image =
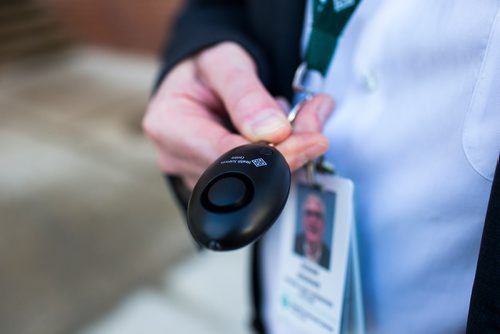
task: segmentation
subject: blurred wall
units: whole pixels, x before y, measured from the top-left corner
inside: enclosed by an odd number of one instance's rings
[[[52,11],[61,21],[64,26],[78,39],[86,43],[151,54],[157,54],[163,45],[174,19],[184,0],[56,0],[36,0]]]
[[[41,55],[53,53],[64,49],[72,43],[72,39],[61,26],[56,18],[45,8],[32,0],[2,0],[0,3],[0,66],[17,60],[23,57],[37,57]]]

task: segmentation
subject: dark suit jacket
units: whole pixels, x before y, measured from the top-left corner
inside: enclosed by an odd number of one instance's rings
[[[330,250],[323,242],[321,246],[322,246],[321,255],[318,262],[319,265],[326,269],[329,269],[330,259]],[[305,238],[305,234],[301,234],[297,236],[296,236],[294,244],[294,252],[302,256],[306,255],[304,251]]]
[[[156,86],[170,69],[181,60],[197,51],[222,41],[233,41],[239,43],[253,56],[257,64],[260,78],[272,94],[290,98],[292,94],[291,85],[294,71],[300,62],[300,39],[303,23],[305,0],[189,0],[175,27],[174,32],[165,52],[163,65]],[[497,166],[497,175],[494,187],[497,193],[496,200],[491,199],[481,245],[480,258],[476,275],[470,309],[467,333],[500,333],[500,246],[499,179]],[[252,261],[253,273],[254,306],[255,314],[253,325],[260,332],[265,331],[260,316],[260,277],[258,261],[259,257],[259,248],[257,243]],[[176,176],[170,175],[168,179],[181,204],[186,207],[189,194]]]

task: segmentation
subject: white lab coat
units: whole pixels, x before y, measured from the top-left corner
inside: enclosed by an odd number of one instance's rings
[[[368,333],[457,333],[464,332],[485,214],[500,142],[500,1],[363,0],[346,28],[326,80],[325,91],[337,100],[337,108],[324,130],[330,140],[330,149],[327,155],[342,175],[351,178],[355,185],[355,200]],[[276,287],[276,270],[279,259],[280,235],[278,224],[265,236],[263,245],[264,299],[264,315],[272,333],[300,333],[278,318],[270,299]],[[305,36],[311,15],[307,13]]]

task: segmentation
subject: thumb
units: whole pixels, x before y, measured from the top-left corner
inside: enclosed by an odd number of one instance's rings
[[[278,143],[284,140],[291,134],[292,128],[281,108],[276,101],[269,93],[258,78],[253,60],[244,49],[233,43],[222,43],[201,53],[198,59],[199,70],[208,85],[221,98],[233,124],[240,133],[251,141],[264,141],[274,143]]]

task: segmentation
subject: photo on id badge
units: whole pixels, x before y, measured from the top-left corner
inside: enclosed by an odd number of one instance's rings
[[[332,192],[317,190],[299,183],[297,197],[297,210],[295,228],[294,253],[299,256],[328,270],[330,269],[330,264],[333,234],[334,213],[336,194]]]

